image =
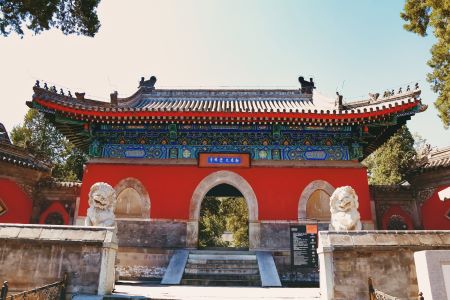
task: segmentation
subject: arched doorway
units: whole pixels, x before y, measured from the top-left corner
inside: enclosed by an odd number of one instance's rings
[[[150,219],[150,199],[148,194],[143,184],[137,179],[129,177],[122,180],[115,186],[115,190],[117,195],[117,201],[115,211],[116,218],[121,219]]]
[[[260,244],[260,228],[258,220],[258,205],[256,196],[251,186],[243,177],[236,173],[229,171],[222,170],[210,174],[203,179],[197,186],[191,198],[189,213],[189,221],[187,225],[187,234],[186,243],[188,248],[197,248],[198,244],[199,222],[201,206],[203,200],[209,191],[216,186],[223,184],[227,184],[232,186],[238,190],[244,197],[247,205],[248,211],[249,233],[249,250],[258,249]]]
[[[335,189],[333,186],[326,181],[322,180],[314,180],[307,185],[302,192],[299,200],[298,209],[298,217],[299,221],[301,220],[312,219],[322,221],[329,221],[331,217],[329,203],[329,198],[333,193]]]
[[[231,185],[223,183],[211,188],[206,194],[201,205],[199,223],[199,235],[198,248],[215,248],[248,249],[249,245],[248,232],[248,208],[244,197],[240,191]]]

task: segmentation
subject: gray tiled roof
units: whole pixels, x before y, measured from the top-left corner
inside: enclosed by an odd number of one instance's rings
[[[336,99],[324,96],[317,92],[313,95],[309,94],[303,94],[298,90],[150,90],[143,88],[128,98],[119,98],[117,104],[87,99],[79,99],[59,94],[49,90],[35,87],[33,99],[40,99],[64,106],[80,110],[106,112],[219,112],[242,113],[284,113],[310,113],[343,115],[348,114],[381,111],[393,107],[417,101],[421,91],[417,89],[376,99],[368,99],[360,101],[347,103],[340,107]]]
[[[444,148],[433,150],[435,151],[430,152],[427,162],[421,167],[424,169],[430,169],[450,167],[450,146]]]
[[[25,149],[12,145],[9,139],[0,140],[0,162],[3,162],[13,164],[22,167],[34,169],[49,172],[51,169],[50,165],[43,162],[36,158],[27,151]]]

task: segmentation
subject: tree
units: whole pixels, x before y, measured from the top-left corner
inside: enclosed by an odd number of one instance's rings
[[[77,149],[45,118],[43,114],[34,109],[30,109],[25,116],[23,125],[15,126],[11,132],[11,141],[16,145],[26,149],[38,159],[46,162],[50,162],[53,166],[52,172],[52,176],[61,180],[81,180],[83,172],[83,165],[87,160],[87,155]]]
[[[406,126],[403,126],[383,145],[365,159],[363,163],[368,167],[369,175],[369,184],[381,185],[384,184],[386,185],[397,184],[404,180],[408,171],[415,166],[416,152],[414,148],[414,140],[409,130]]]
[[[246,248],[249,246],[248,237],[248,211],[246,202],[244,197],[225,197],[207,196],[203,201],[201,207],[199,226],[199,247],[229,247],[230,243],[222,239],[222,235],[226,231],[232,232],[233,237],[232,247]]]
[[[240,248],[245,248],[249,247],[249,240],[248,231],[249,227],[248,222],[248,213],[247,204],[244,197],[228,197],[222,200],[223,211],[226,217],[226,230],[232,232],[233,236],[233,246]]]
[[[221,200],[217,197],[211,196],[213,197],[207,197],[202,201],[199,224],[199,248],[210,247],[225,247],[229,244],[222,240],[222,235],[226,228],[226,221],[223,216],[223,212]]]
[[[434,104],[438,111],[445,128],[448,128],[450,124],[450,25],[450,0],[406,0],[404,11],[400,15],[407,23],[403,25],[406,30],[413,32],[421,36],[426,36],[429,26],[434,29],[433,33],[437,39],[436,43],[432,46],[431,51],[432,56],[427,64],[432,68],[432,72],[428,74],[427,79],[431,84],[434,92],[438,93],[438,97]]]
[[[36,34],[38,34],[45,30],[52,28],[60,29],[65,34],[72,34],[83,35],[92,37],[98,32],[100,25],[96,10],[100,0],[0,0],[0,33],[4,36],[8,36],[11,32],[15,32],[22,37],[24,33],[23,28],[24,25]]]

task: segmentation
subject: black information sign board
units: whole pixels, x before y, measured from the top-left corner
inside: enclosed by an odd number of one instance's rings
[[[318,238],[318,228],[317,224],[308,224],[306,225],[298,225],[290,227],[291,258],[291,265],[295,267],[299,267],[316,268],[318,267],[317,244]]]

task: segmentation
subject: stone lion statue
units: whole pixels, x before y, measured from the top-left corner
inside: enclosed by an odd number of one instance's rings
[[[115,217],[114,213],[117,197],[115,190],[108,184],[103,182],[96,182],[91,188],[89,194],[89,207],[87,211],[87,216],[85,220],[85,226],[94,226],[115,227]]]
[[[356,230],[362,230],[362,225],[360,221],[360,215],[358,211],[359,204],[358,201],[358,197],[354,189],[350,186],[344,186],[342,187],[338,187],[333,193],[330,198],[331,223],[329,230],[339,231]]]

